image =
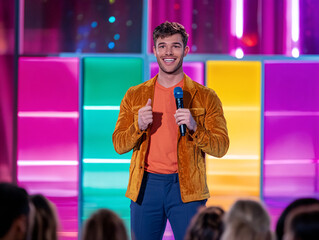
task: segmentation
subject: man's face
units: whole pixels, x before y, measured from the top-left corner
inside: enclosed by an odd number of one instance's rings
[[[184,49],[184,47],[181,34],[174,34],[174,35],[163,38],[158,38],[156,42],[156,46],[153,46],[153,51],[155,56],[156,56],[158,64],[159,64],[160,70],[168,74],[176,74],[182,72],[182,67],[183,59],[187,54],[189,52],[189,48],[187,45]]]

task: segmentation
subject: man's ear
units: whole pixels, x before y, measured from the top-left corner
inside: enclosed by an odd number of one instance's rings
[[[184,50],[184,57],[188,55],[186,54],[188,54],[190,50],[189,46],[186,46]]]
[[[153,44],[153,53],[156,57],[156,48]]]

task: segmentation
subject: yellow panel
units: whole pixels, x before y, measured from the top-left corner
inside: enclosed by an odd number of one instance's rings
[[[261,68],[261,62],[224,61],[207,61],[207,86],[215,90],[225,106],[260,106],[260,90]]]
[[[223,207],[227,208],[233,201],[240,197],[254,198],[259,197],[260,189],[260,125],[261,103],[261,62],[227,61],[207,61],[207,87],[214,89],[222,101],[228,128],[230,140],[230,147],[228,153],[221,159],[214,158],[208,155],[206,156],[207,164],[207,178],[210,191],[212,197],[208,203],[225,203]]]

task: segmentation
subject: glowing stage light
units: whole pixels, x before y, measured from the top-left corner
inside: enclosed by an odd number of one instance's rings
[[[244,53],[242,49],[241,48],[237,48],[235,54],[236,58],[241,59],[244,57]]]
[[[78,161],[72,160],[18,160],[17,163],[18,166],[76,166],[78,165]]]
[[[110,24],[111,23],[114,23],[116,20],[117,19],[113,16],[112,15],[109,19]]]
[[[292,39],[294,42],[298,42],[299,38],[299,0],[292,0],[292,4],[291,8],[292,14]],[[298,57],[299,55],[299,50],[298,52]]]
[[[83,109],[86,110],[120,110],[120,106],[84,106]]]
[[[114,36],[114,40],[119,40],[120,38],[120,34],[115,34]]]
[[[98,24],[96,21],[93,21],[91,24],[92,29],[93,28],[96,28]]]
[[[292,49],[292,56],[296,58],[298,58],[300,55],[299,49],[295,47],[295,48]]]
[[[243,0],[237,0],[236,3],[236,34],[237,38],[241,38],[243,35]]]
[[[129,159],[99,159],[91,158],[89,159],[87,158],[82,160],[84,161],[82,162],[87,163],[106,163],[108,164],[113,163],[111,164],[116,163],[122,164],[125,163],[129,163],[132,161]]]
[[[109,49],[113,49],[115,47],[115,43],[113,42],[109,42],[108,47]]]

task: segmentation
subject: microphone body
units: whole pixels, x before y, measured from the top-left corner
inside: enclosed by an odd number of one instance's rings
[[[183,92],[182,88],[178,87],[174,88],[174,95],[176,104],[176,108],[178,109],[180,108],[184,108],[183,101]],[[179,126],[181,136],[185,136],[186,130],[186,126],[187,125],[183,124]]]

